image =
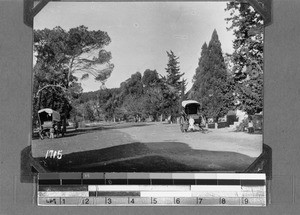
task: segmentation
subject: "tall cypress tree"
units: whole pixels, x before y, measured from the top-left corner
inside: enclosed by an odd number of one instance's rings
[[[206,65],[208,54],[208,47],[206,41],[202,46],[201,56],[200,57],[198,62],[198,66],[196,69],[196,73],[193,78],[193,85],[191,89],[189,97],[190,99],[194,99],[198,101],[200,101],[201,97],[200,92],[201,87],[201,83],[203,76],[205,73]]]
[[[202,108],[203,114],[207,117],[213,117],[217,122],[218,118],[225,116],[231,106],[232,102],[232,98],[228,82],[227,76],[227,71],[224,59],[222,53],[221,44],[219,40],[218,35],[216,30],[214,30],[210,41],[208,47],[207,47],[206,43],[202,46],[202,50],[195,76],[194,81],[193,89],[194,93],[192,98],[197,100],[202,103]]]

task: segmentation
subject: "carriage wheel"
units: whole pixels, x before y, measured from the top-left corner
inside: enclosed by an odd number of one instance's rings
[[[183,125],[181,123],[180,128],[181,132],[185,133],[183,132],[185,132],[183,128]]]
[[[41,133],[43,132],[39,132],[40,139],[43,140],[44,138],[43,134]]]
[[[48,132],[45,132],[47,138],[49,139],[50,137],[50,131],[46,131]]]

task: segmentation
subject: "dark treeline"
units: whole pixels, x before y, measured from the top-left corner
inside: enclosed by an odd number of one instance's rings
[[[155,70],[146,69],[142,75],[140,72],[133,73],[130,78],[120,84],[120,88],[108,89],[101,89],[97,91],[84,93],[79,97],[77,110],[82,110],[77,112],[77,119],[79,118],[91,121],[99,120],[120,121],[146,121],[144,120],[158,121],[167,117],[171,117],[171,121],[175,121],[177,116],[179,116],[180,106],[180,97],[183,92],[184,81],[180,72],[178,57],[171,51],[167,53],[168,57],[168,61],[166,69],[167,76],[162,76]]]
[[[193,81],[194,81],[192,88],[189,93],[188,97],[192,99],[196,100],[200,102],[202,107],[202,114],[207,118],[213,118],[215,122],[221,117],[225,116],[228,112],[234,108],[234,101],[235,99],[233,95],[234,91],[233,87],[234,85],[231,74],[227,70],[221,47],[221,44],[219,40],[218,35],[215,29],[210,40],[208,47],[206,43],[203,44],[201,54]]]

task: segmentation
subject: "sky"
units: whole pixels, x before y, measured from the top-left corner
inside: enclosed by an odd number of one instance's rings
[[[146,69],[156,69],[159,74],[166,75],[165,70],[168,60],[166,52],[172,50],[175,55],[179,57],[180,70],[188,81],[187,90],[192,86],[192,80],[200,58],[201,48],[204,42],[209,43],[213,30],[217,30],[222,46],[223,53],[232,53],[233,32],[227,31],[228,25],[224,19],[229,16],[229,13],[224,11],[226,7],[226,2],[50,2],[34,17],[34,29],[52,28],[59,26],[66,30],[81,25],[87,26],[89,30],[97,30],[106,31],[111,38],[111,42],[105,49],[112,52],[112,58],[111,62],[115,65],[114,69],[110,77],[105,84],[107,88],[112,88],[119,87],[121,82],[129,78],[133,73],[140,72],[143,74]],[[84,92],[99,90],[101,83],[90,78],[81,82]]]

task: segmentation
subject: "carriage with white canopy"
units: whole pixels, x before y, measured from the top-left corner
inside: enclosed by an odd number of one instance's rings
[[[204,117],[202,116],[201,111],[200,109],[201,105],[200,103],[194,100],[184,100],[186,101],[182,101],[182,110],[180,118],[180,128],[182,132],[186,132],[190,130],[197,130],[202,131],[204,130],[203,127],[205,123]],[[190,124],[192,123],[193,125]]]

